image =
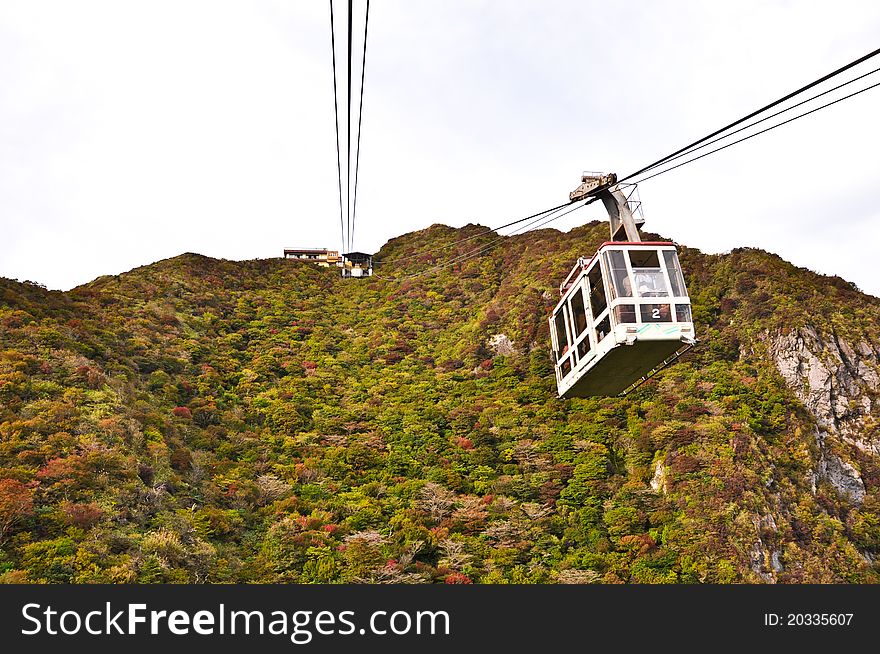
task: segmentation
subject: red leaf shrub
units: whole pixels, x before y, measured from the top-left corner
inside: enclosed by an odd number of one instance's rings
[[[187,407],[181,406],[173,408],[172,413],[174,416],[188,419],[192,419],[192,414],[191,410]]]
[[[62,505],[62,509],[64,516],[64,520],[66,524],[84,529],[88,529],[101,520],[104,514],[100,507],[95,503],[76,503],[68,502]]]
[[[446,576],[444,582],[447,584],[473,584],[472,580],[467,576],[463,574],[458,572],[454,572]]]
[[[81,478],[85,472],[85,468],[81,457],[77,455],[73,455],[68,457],[57,457],[49,460],[44,467],[37,472],[37,478],[53,481],[67,479]]]

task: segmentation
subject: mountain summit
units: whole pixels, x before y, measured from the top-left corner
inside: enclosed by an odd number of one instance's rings
[[[606,237],[607,224],[594,222],[566,233],[548,229],[502,238],[483,226],[433,227],[393,239],[376,254],[374,278],[343,281],[336,270],[280,259],[234,262],[187,254],[87,284],[65,293],[0,278],[0,580],[43,582],[478,582],[573,583],[878,582],[880,537],[880,302],[839,278],[816,275],[763,251],[744,249],[717,256],[680,248],[700,345],[626,398],[558,399],[550,356],[547,316],[558,299],[558,284],[579,256],[589,256]]]

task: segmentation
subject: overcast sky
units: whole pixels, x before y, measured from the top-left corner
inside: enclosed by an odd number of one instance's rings
[[[321,0],[198,0],[100,1],[0,0],[0,275],[63,289],[187,251],[234,259],[279,256],[286,245],[340,247],[328,2]],[[439,222],[457,226],[472,222],[493,226],[566,201],[584,169],[627,173],[880,46],[880,3],[863,1],[591,2],[580,1],[372,0],[354,249],[373,252],[389,238]],[[640,185],[648,229],[711,253],[748,245],[773,251],[798,265],[853,281],[863,290],[880,296],[877,249],[880,242],[880,88]],[[562,230],[605,215],[598,203],[554,223]],[[858,69],[859,74],[880,66],[880,56]],[[338,2],[337,21],[345,22],[345,3]]]

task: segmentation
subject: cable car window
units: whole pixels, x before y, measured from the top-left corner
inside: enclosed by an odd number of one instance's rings
[[[562,364],[561,369],[562,377],[567,376],[571,371],[571,361],[570,357],[566,357]]]
[[[669,295],[664,276],[661,270],[641,269],[634,268],[634,275],[636,288],[640,297],[664,297]]]
[[[602,278],[601,268],[597,265],[588,273],[588,277],[590,289],[590,302],[592,307],[593,317],[596,318],[607,308],[607,301]]]
[[[690,305],[684,304],[677,304],[676,307],[676,322],[692,322],[692,318],[691,309]]]
[[[667,269],[669,274],[673,295],[679,297],[686,297],[687,294],[680,266],[676,252],[668,250],[663,252]]]
[[[629,323],[636,323],[636,311],[634,305],[618,305],[613,308],[614,318],[616,324]]]
[[[587,324],[587,319],[582,291],[580,288],[574,294],[571,300],[571,314],[573,325],[573,339],[575,339],[586,330]]]
[[[634,283],[640,297],[659,297],[668,296],[668,290],[664,274],[661,269],[657,250],[631,250],[629,253],[633,269]]]
[[[625,256],[622,250],[610,250],[605,253],[607,265],[613,281],[611,288],[613,298],[620,297],[632,297],[632,289],[628,271],[626,265]]]
[[[633,268],[652,268],[659,269],[660,267],[659,259],[657,250],[630,250],[629,252],[631,264]]]
[[[642,322],[671,322],[672,318],[669,304],[644,304],[640,306],[641,318]]]
[[[664,297],[669,295],[664,276],[661,270],[641,269],[634,269],[635,284],[640,297]]]
[[[596,326],[596,337],[598,343],[607,336],[610,331],[610,321],[608,315]]]
[[[589,351],[590,347],[590,342],[589,338],[584,338],[577,346],[578,355],[582,360],[586,356]]]
[[[564,309],[562,307],[554,318],[555,322],[555,329],[558,349],[556,355],[557,361],[561,358],[563,353],[567,350],[568,346],[567,332],[566,332],[564,316]]]

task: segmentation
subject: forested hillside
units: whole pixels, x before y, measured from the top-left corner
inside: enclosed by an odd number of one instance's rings
[[[374,278],[341,280],[338,271],[280,259],[234,262],[187,254],[61,293],[0,278],[0,580],[7,582],[249,582],[582,583],[877,582],[880,567],[880,302],[838,278],[819,276],[757,249],[712,256],[681,248],[700,346],[626,398],[558,400],[550,356],[547,317],[558,298],[557,285],[579,255],[589,255],[606,237],[608,224],[592,223],[567,233],[544,229],[499,240],[486,228],[437,226],[394,239],[380,251]],[[487,252],[446,269],[431,268],[484,243]]]

